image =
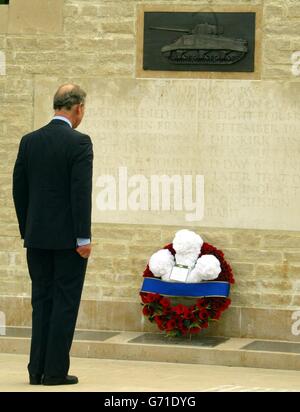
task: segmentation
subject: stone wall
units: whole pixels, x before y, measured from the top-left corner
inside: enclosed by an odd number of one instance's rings
[[[19,236],[11,194],[11,176],[19,142],[22,135],[30,131],[36,123],[35,114],[40,111],[35,102],[37,81],[43,77],[63,78],[67,80],[92,78],[111,80],[136,78],[136,7],[140,4],[183,4],[180,0],[159,1],[99,0],[26,0],[26,8],[23,0],[11,0],[9,6],[0,6],[0,51],[6,55],[6,75],[0,75],[0,95],[1,99],[0,124],[0,295],[5,296],[26,297],[30,295],[30,286],[25,261],[25,254]],[[227,259],[231,262],[237,282],[232,291],[233,304],[237,306],[258,308],[263,307],[288,309],[300,307],[300,241],[299,218],[286,212],[277,219],[289,220],[289,230],[266,230],[254,225],[244,230],[243,225],[230,226],[221,224],[214,227],[198,224],[191,227],[203,236],[204,240],[223,250]],[[171,241],[175,231],[183,225],[163,226],[152,224],[140,224],[93,223],[94,251],[89,263],[83,297],[88,300],[137,302],[141,276],[149,255],[166,243]],[[300,76],[292,72],[292,54],[300,49],[300,7],[297,0],[217,1],[184,1],[186,5],[206,5],[212,6],[237,5],[259,5],[263,9],[261,82],[272,82],[295,91],[285,96],[286,104],[290,106],[299,99],[295,94],[300,81]],[[294,174],[294,202],[299,201],[299,165]],[[293,140],[291,152],[295,155],[300,153],[299,141]],[[299,117],[294,123],[293,136],[299,135]],[[158,79],[148,80],[154,86]],[[297,229],[293,231],[293,218]],[[257,131],[262,138],[264,131]],[[242,85],[244,80],[235,80]],[[52,88],[45,99],[52,94]]]

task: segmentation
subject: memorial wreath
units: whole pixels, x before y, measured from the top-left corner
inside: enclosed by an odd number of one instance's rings
[[[165,331],[168,336],[185,336],[195,334],[208,327],[210,322],[218,320],[224,310],[228,308],[231,302],[229,298],[230,284],[234,284],[234,279],[232,269],[225,259],[222,251],[205,242],[194,232],[184,229],[177,232],[172,243],[150,256],[149,262],[143,274],[143,282],[140,293],[144,316],[156,324],[161,331]],[[189,297],[189,304],[181,303]],[[181,300],[181,302],[174,303],[174,298]]]

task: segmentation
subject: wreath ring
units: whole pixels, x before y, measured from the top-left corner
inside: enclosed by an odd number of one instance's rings
[[[211,321],[219,320],[223,311],[229,307],[231,301],[228,297],[212,296],[204,296],[193,298],[193,303],[189,305],[181,303],[174,305],[169,297],[163,294],[157,293],[146,292],[142,289],[140,293],[142,309],[143,314],[150,322],[155,323],[160,330],[166,332],[167,336],[172,336],[176,337],[197,334],[203,329],[206,329]],[[234,280],[232,269],[225,259],[222,251],[207,243],[203,243],[199,257],[208,254],[213,255],[220,261],[221,271],[218,277],[213,282],[220,283],[233,284]],[[149,263],[143,274],[143,278],[154,278],[154,275],[149,268]],[[174,257],[176,253],[171,242],[163,248],[168,249]],[[212,282],[208,281],[206,283]]]

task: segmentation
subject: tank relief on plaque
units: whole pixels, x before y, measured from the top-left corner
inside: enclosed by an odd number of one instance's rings
[[[211,13],[171,12],[144,12],[144,31],[143,70],[204,71],[254,72],[255,38],[255,12],[248,12],[226,13],[227,12]]]

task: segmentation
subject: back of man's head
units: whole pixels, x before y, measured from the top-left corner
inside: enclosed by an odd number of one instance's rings
[[[58,111],[63,110],[70,111],[74,105],[81,104],[85,104],[86,92],[77,85],[75,84],[65,84],[60,86],[56,93],[54,97],[53,106],[54,110]]]

